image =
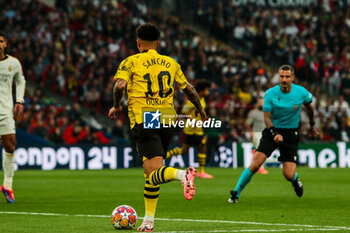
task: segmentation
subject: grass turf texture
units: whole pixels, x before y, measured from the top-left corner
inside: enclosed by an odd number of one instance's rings
[[[284,232],[292,231],[323,232],[331,231],[330,226],[342,226],[348,228],[336,228],[336,232],[350,232],[350,169],[318,169],[298,168],[298,172],[304,184],[304,195],[301,199],[297,197],[290,183],[285,180],[279,168],[271,168],[268,175],[256,174],[250,183],[242,193],[238,204],[229,204],[227,200],[229,196],[229,191],[234,188],[242,169],[230,169],[208,168],[207,172],[215,176],[213,180],[196,179],[197,194],[192,201],[185,200],[180,182],[173,182],[162,185],[157,209],[156,218],[165,218],[170,220],[155,220],[155,231],[164,232],[179,232],[183,231],[202,232],[229,232],[251,230],[280,230]],[[122,204],[130,205],[136,210],[139,216],[144,217],[143,190],[144,186],[143,171],[139,169],[118,169],[120,170],[80,171],[57,170],[53,171],[25,170],[15,172],[14,188],[16,204],[7,204],[4,198],[0,197],[0,231],[9,233],[16,232],[112,232],[116,231],[111,224],[109,216],[115,207]],[[6,212],[54,213],[67,214],[66,216],[54,216],[32,215]],[[175,219],[215,220],[232,221],[228,223],[204,221],[175,221]],[[254,223],[270,223],[273,225],[250,224]],[[142,219],[138,218],[137,227],[142,223]],[[75,215],[106,215],[104,216],[80,216]],[[320,227],[308,227],[299,225],[311,225]]]

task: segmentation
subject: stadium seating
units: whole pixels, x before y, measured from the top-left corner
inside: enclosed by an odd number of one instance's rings
[[[134,31],[139,24],[148,21],[157,23],[163,32],[159,52],[171,56],[180,63],[188,79],[193,82],[200,78],[204,78],[213,82],[213,89],[208,102],[208,111],[217,112],[215,116],[224,122],[224,129],[220,137],[224,140],[232,140],[243,141],[248,140],[243,123],[247,113],[253,106],[257,98],[264,95],[264,91],[278,82],[277,70],[267,65],[273,60],[281,61],[295,65],[298,79],[296,82],[301,83],[315,95],[318,120],[315,125],[323,130],[320,138],[311,138],[305,133],[303,140],[350,140],[349,122],[349,106],[342,96],[348,96],[350,92],[349,47],[347,41],[349,25],[330,10],[323,19],[316,11],[302,9],[290,10],[269,10],[252,7],[242,10],[232,6],[221,10],[223,1],[203,1],[204,16],[194,15],[195,21],[224,31],[212,31],[212,36],[223,34],[225,38],[210,39],[203,40],[201,35],[190,26],[182,24],[178,18],[164,15],[159,11],[148,8],[143,1],[57,1],[55,9],[35,1],[25,2],[0,0],[6,7],[1,10],[0,25],[8,35],[9,41],[8,53],[17,56],[22,63],[28,81],[38,83],[45,89],[59,94],[80,105],[103,114],[107,112],[112,103],[113,77],[119,64],[124,58],[137,52]],[[78,121],[67,121],[75,125],[67,127],[65,118],[68,110],[64,107],[48,105],[38,110],[31,103],[24,119],[31,119],[31,123],[24,121],[21,127],[52,141],[63,143],[87,142],[103,143],[105,139],[97,135],[92,137],[86,125]],[[252,50],[252,57],[247,57],[216,39],[227,40],[235,39]],[[121,116],[121,123],[114,132],[127,132],[127,118],[125,112]],[[179,111],[184,101],[183,96],[176,89],[175,96],[175,104]],[[315,38],[308,36],[310,30],[318,30],[322,33]],[[305,113],[301,124],[303,132],[308,132]],[[263,46],[257,41],[268,40],[268,46]],[[60,130],[49,125],[64,125]],[[349,17],[349,9],[342,15]],[[207,21],[214,18],[222,20]],[[312,85],[316,82],[324,85]],[[38,22],[31,25],[34,19]],[[319,21],[312,21],[318,17]],[[334,26],[328,28],[333,22]]]

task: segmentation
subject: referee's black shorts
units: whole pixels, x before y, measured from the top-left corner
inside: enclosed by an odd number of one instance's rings
[[[132,130],[133,139],[136,144],[136,148],[141,162],[143,162],[143,157],[148,158],[146,159],[151,159],[157,156],[163,156],[163,158],[166,158],[166,154],[171,140],[173,135],[173,128],[149,129],[144,129],[142,124],[136,124]]]
[[[280,157],[277,159],[282,162],[295,162],[296,164],[297,158],[297,153],[299,140],[299,136],[298,129],[286,129],[276,128],[277,133],[282,135],[283,137],[283,142],[279,143],[277,143],[272,139],[274,138],[268,130],[266,127],[262,133],[262,137],[260,140],[259,147],[258,145],[257,151],[264,153],[268,158],[276,148],[279,148],[280,152]]]

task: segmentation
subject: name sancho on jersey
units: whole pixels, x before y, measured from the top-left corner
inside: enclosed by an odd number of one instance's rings
[[[169,113],[169,107],[173,110],[174,115],[176,115],[173,105],[173,95],[174,91],[173,84],[176,83],[181,90],[187,87],[187,81],[183,73],[179,64],[172,58],[158,54],[156,50],[150,49],[151,50],[131,56],[122,61],[114,78],[117,79],[124,79],[127,83],[128,105],[128,116],[129,114],[131,128],[133,128],[135,124],[140,124],[144,122],[143,109],[149,107],[153,106],[160,110],[160,113],[163,114],[161,109],[167,109],[167,113]]]
[[[170,68],[171,65],[169,61],[168,63],[166,60],[160,58],[154,59],[156,58],[149,60],[148,60],[142,64],[148,69],[151,66],[155,65],[159,65],[164,66],[167,68]]]

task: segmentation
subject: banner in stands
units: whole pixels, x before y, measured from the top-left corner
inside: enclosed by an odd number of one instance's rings
[[[15,153],[16,165],[16,169],[34,169],[51,170],[63,168],[74,170],[91,169],[114,169],[135,167],[139,167],[139,161],[133,148],[129,145],[120,145],[118,146],[74,146],[52,147],[21,147],[17,148]],[[335,143],[311,144],[300,144],[298,152],[298,163],[312,168],[319,167],[323,168],[330,167],[334,168],[337,167],[343,168],[350,167],[350,149],[348,149],[350,145],[343,142]],[[210,166],[226,168],[248,167],[251,161],[252,155],[252,143],[234,143],[219,146],[211,151]],[[196,153],[194,149],[190,148],[188,156],[174,156],[170,159],[166,160],[165,164],[169,166],[182,167],[180,168],[191,166],[198,167],[196,160]],[[267,165],[281,165],[277,160],[280,152],[276,149],[267,161]],[[1,161],[4,154],[3,148],[1,150]]]
[[[318,167],[323,168],[330,167],[334,168],[338,167],[343,168],[350,168],[350,144],[343,142],[337,142],[335,143],[321,143],[299,144],[298,155],[298,164],[306,166],[310,168],[314,168]],[[244,166],[245,168],[249,166],[252,158],[252,143],[243,143],[239,144],[233,143],[232,146],[222,146],[218,148],[218,153],[213,159],[218,162],[219,167],[231,167],[236,168],[240,166]],[[280,154],[279,150],[275,150],[272,154],[267,160],[267,165],[275,165],[279,166],[278,158]]]
[[[258,6],[275,8],[286,7],[306,7],[312,5],[310,4],[317,5],[319,1],[315,0],[232,0],[232,4],[235,6],[244,6],[250,3]]]

